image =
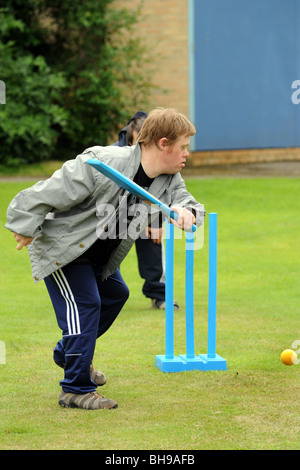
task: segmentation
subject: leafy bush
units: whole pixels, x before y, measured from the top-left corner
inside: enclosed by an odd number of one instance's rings
[[[1,79],[6,83],[6,104],[0,107],[0,164],[16,165],[23,161],[32,162],[48,158],[52,147],[57,141],[59,126],[63,127],[67,119],[67,112],[55,101],[67,83],[62,73],[53,73],[47,64],[43,56],[34,56],[31,52],[23,53],[17,46],[14,40],[10,39],[6,42],[0,42],[0,69]],[[7,15],[6,10],[0,10],[0,34],[2,38],[9,36],[10,31],[19,30],[21,34],[25,25],[20,21],[14,19],[13,15]]]
[[[15,163],[37,161],[47,159],[64,159],[72,157],[90,145],[107,145],[117,131],[137,109],[146,109],[148,94],[153,86],[151,82],[150,55],[140,39],[135,37],[133,32],[141,10],[115,9],[112,0],[85,0],[78,2],[67,0],[29,0],[25,3],[21,0],[8,0],[0,11],[0,79],[6,83],[6,105],[0,105],[0,164],[11,165]]]

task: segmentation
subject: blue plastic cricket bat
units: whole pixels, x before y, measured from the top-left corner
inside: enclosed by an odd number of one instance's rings
[[[120,187],[128,191],[138,197],[144,202],[148,204],[153,204],[160,209],[162,213],[173,220],[177,221],[178,217],[178,214],[172,210],[166,205],[152,195],[147,191],[117,170],[102,162],[96,159],[90,159],[86,161],[86,162],[107,177],[116,183]],[[190,231],[195,232],[197,229],[196,225],[192,225],[192,227]]]

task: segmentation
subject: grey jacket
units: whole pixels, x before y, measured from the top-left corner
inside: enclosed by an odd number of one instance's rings
[[[136,175],[141,159],[141,149],[139,144],[132,147],[98,146],[88,149],[74,159],[67,162],[47,180],[41,181],[17,194],[8,207],[6,228],[27,237],[34,237],[33,242],[27,247],[31,263],[33,280],[37,282],[80,256],[99,238],[103,237],[116,212],[112,213],[111,207],[118,208],[120,195],[129,194],[85,162],[90,158],[96,158],[114,167],[131,179]],[[193,208],[196,214],[196,226],[203,224],[205,214],[204,207],[194,199],[187,190],[181,175],[178,173],[174,175],[159,175],[151,185],[148,191],[170,207],[174,205]],[[139,206],[139,216],[133,219],[130,225],[130,235],[123,239],[117,249],[112,252],[108,261],[103,270],[102,276],[104,280],[118,268],[132,246],[140,231],[148,226],[148,216],[152,208],[142,202]]]

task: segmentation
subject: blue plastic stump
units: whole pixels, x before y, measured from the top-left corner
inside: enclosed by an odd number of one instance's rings
[[[200,355],[200,357],[206,364],[206,370],[227,370],[227,361],[216,353],[216,314],[217,310],[216,306],[217,300],[217,213],[210,213],[209,216],[209,277],[208,300],[208,333],[207,354]]]
[[[157,355],[155,358],[155,365],[164,372],[178,372],[184,370],[182,360],[174,356],[174,315],[173,292],[174,255],[174,225],[166,219],[166,263],[165,302],[166,303],[165,310],[165,355]]]
[[[165,355],[159,355],[155,357],[155,365],[164,372],[175,372],[195,370],[201,370],[205,371],[214,370],[227,370],[227,361],[216,353],[216,313],[217,291],[217,213],[209,213],[209,281],[208,304],[208,341],[207,354],[201,354],[195,357],[194,338],[194,290],[193,286],[194,256],[194,233],[186,232],[186,329],[186,355],[174,356],[174,317],[173,294],[174,256],[174,226],[166,220],[166,333],[166,351]]]
[[[186,240],[186,281],[185,286],[186,320],[186,355],[179,355],[179,358],[184,362],[184,370],[205,370],[206,364],[202,357],[198,356],[195,356],[194,329],[194,240],[195,234],[190,232],[185,232]]]

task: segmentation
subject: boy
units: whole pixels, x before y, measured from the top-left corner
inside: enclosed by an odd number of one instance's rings
[[[163,230],[162,223],[163,217],[162,213],[155,226],[147,227],[144,233],[136,240],[135,244],[138,261],[138,266],[140,275],[144,280],[142,291],[146,297],[151,299],[151,304],[152,308],[165,309],[165,289],[162,240]],[[119,132],[118,141],[113,145],[118,145],[121,147],[135,145],[137,136],[148,114],[143,111],[137,111],[134,115],[123,129]],[[177,310],[180,309],[178,303],[174,301],[173,308]],[[149,190],[145,186],[144,189]]]
[[[117,403],[112,399],[105,399],[95,389],[107,382],[104,374],[95,370],[92,363],[96,341],[113,323],[129,296],[129,291],[119,271],[119,266],[140,234],[148,225],[150,207],[142,203],[138,204],[138,217],[134,211],[137,202],[134,197],[85,163],[88,158],[97,158],[122,172],[138,184],[148,187],[151,193],[178,213],[178,221],[171,221],[180,229],[188,230],[194,222],[198,226],[204,222],[204,207],[188,193],[180,173],[189,155],[188,149],[191,136],[195,134],[195,128],[185,116],[171,109],[157,109],[150,113],[137,138],[137,145],[130,147],[94,147],[86,150],[74,159],[67,162],[47,180],[39,182],[18,194],[8,206],[6,227],[13,232],[19,250],[27,245],[31,263],[33,279],[37,282],[43,278],[49,293],[62,334],[62,338],[54,349],[54,361],[64,369],[64,378],[60,383],[62,390],[58,401],[61,406],[88,409],[117,408]]]

